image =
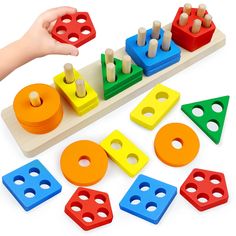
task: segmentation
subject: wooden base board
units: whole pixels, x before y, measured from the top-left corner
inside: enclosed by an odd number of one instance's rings
[[[143,77],[143,80],[110,99],[106,101],[103,98],[103,89],[101,67],[100,61],[97,61],[79,70],[79,71],[89,83],[94,88],[98,94],[100,102],[98,106],[88,113],[80,117],[79,117],[65,101],[63,101],[64,116],[62,121],[57,128],[49,133],[41,135],[36,135],[28,133],[21,127],[16,119],[12,105],[2,111],[2,117],[24,154],[29,158],[38,154],[69,136],[112,111],[153,87],[158,83],[160,83],[170,77],[217,50],[225,45],[225,35],[220,30],[216,30],[210,43],[193,52],[181,49],[181,61],[149,77]],[[121,58],[126,53],[124,48],[120,48],[116,53],[116,57]],[[171,28],[170,24],[164,28]]]

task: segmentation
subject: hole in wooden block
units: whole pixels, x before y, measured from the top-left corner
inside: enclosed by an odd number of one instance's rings
[[[193,115],[197,117],[200,117],[204,115],[204,109],[200,106],[195,106],[192,110]]]
[[[87,21],[87,17],[84,15],[81,14],[76,17],[76,21],[81,24],[85,23]]]
[[[169,95],[167,93],[163,92],[159,92],[158,94],[157,92],[156,98],[158,101],[159,102],[164,102],[168,99]]]
[[[139,196],[135,195],[136,196],[132,196],[130,199],[130,204],[132,205],[136,205],[140,204],[141,200],[141,198]]]
[[[85,156],[81,156],[78,161],[80,166],[83,167],[87,167],[91,164],[90,159],[89,157]]]
[[[35,197],[36,192],[35,191],[35,190],[31,188],[27,188],[24,192],[25,197],[27,198],[31,198]]]
[[[91,33],[91,28],[87,26],[85,26],[81,28],[81,33],[85,35],[87,35]]]
[[[82,210],[82,204],[78,202],[75,202],[71,203],[71,208],[74,212],[78,212]]]
[[[69,15],[65,15],[61,17],[62,22],[68,24],[66,23],[70,23],[72,21],[72,17]]]
[[[183,146],[183,141],[179,138],[177,138],[173,140],[171,144],[173,148],[177,149],[181,149]]]
[[[45,190],[49,189],[51,187],[51,183],[47,180],[42,180],[40,183],[40,187]]]
[[[207,123],[207,127],[210,131],[214,132],[217,132],[219,130],[219,126],[216,120],[211,120]]]
[[[153,116],[155,112],[154,108],[150,107],[145,107],[144,109],[143,107],[142,114],[147,117],[152,117]]]
[[[193,183],[188,183],[185,187],[186,191],[190,193],[193,193],[197,191],[197,185]]]
[[[15,176],[14,178],[14,182],[16,185],[20,185],[24,184],[25,180],[23,176],[17,175],[19,176]]]
[[[66,27],[62,26],[58,26],[60,27],[57,27],[56,32],[57,34],[62,35],[66,33]]]
[[[68,40],[71,42],[75,42],[79,40],[79,36],[77,34],[73,33],[68,36]]]
[[[122,147],[122,142],[121,141],[116,139],[117,140],[113,140],[111,143],[111,147],[116,150],[120,150]]]
[[[129,154],[127,157],[127,159],[128,163],[134,165],[138,163],[138,156],[135,154]]]

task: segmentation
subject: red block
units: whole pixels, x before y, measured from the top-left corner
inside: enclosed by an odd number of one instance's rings
[[[187,200],[196,208],[200,211],[203,211],[216,206],[226,203],[228,200],[228,192],[225,180],[224,174],[217,172],[210,171],[199,169],[194,169],[183,184],[180,189],[180,194]]]
[[[93,190],[86,188],[79,187],[69,200],[65,207],[65,213],[75,221],[79,226],[85,230],[89,230],[106,224],[111,223],[113,219],[113,215],[108,194],[106,193]]]
[[[94,27],[91,19],[88,13],[86,12],[77,12],[77,13],[69,15],[65,15],[57,19],[57,21],[51,33],[53,38],[62,43],[72,44],[73,45],[77,47],[78,47],[86,43],[96,37],[96,31]]]
[[[194,19],[199,19],[203,22],[204,18],[201,18],[197,16],[197,8],[192,8],[190,16],[189,16],[187,25],[183,26],[179,26],[179,20],[180,16],[183,12],[183,7],[180,7],[172,23],[172,28],[171,30],[172,34],[172,38],[176,44],[177,43],[180,46],[186,49],[186,50],[193,51],[203,46],[211,41],[214,32],[216,28],[212,20],[211,26],[209,28],[203,27],[203,23],[199,33],[195,34],[192,33],[191,30],[193,23]],[[207,14],[207,10],[206,13],[204,14]]]

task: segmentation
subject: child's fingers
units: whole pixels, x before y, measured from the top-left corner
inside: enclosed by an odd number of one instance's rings
[[[78,49],[74,46],[69,44],[65,44],[57,42],[56,41],[55,46],[53,52],[55,54],[67,55],[78,56],[79,52]]]

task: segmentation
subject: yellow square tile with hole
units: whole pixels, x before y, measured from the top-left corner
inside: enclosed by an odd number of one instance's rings
[[[155,128],[156,126],[163,118],[174,106],[178,101],[180,97],[180,93],[167,87],[162,85],[163,84],[157,84],[151,91],[141,102],[135,109],[131,112],[130,117],[131,120],[147,129],[151,130]]]
[[[117,130],[115,130],[107,137],[102,141],[100,145],[103,147],[110,157],[118,166],[130,176],[133,177],[146,165],[149,159],[140,149],[127,138],[120,132]]]

